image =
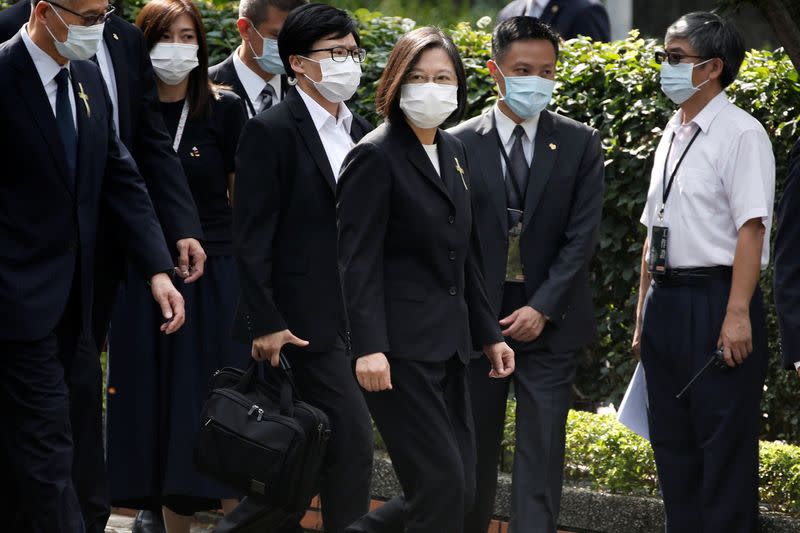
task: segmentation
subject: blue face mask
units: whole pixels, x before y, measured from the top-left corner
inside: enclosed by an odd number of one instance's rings
[[[533,117],[545,109],[551,101],[556,82],[539,76],[516,76],[506,77],[498,67],[498,71],[504,77],[506,91],[502,98],[512,111],[521,118],[526,119]]]
[[[262,70],[271,74],[281,75],[285,74],[284,66],[279,54],[278,45],[277,40],[263,37],[251,23],[253,29],[263,41],[262,53],[260,56],[256,54],[252,46],[248,43],[254,58],[257,62]]]
[[[702,65],[710,61],[711,59],[696,64],[688,63],[680,63],[676,65],[672,65],[665,61],[661,65],[660,77],[662,90],[666,96],[672,100],[675,104],[679,105],[685,102],[710,80],[707,80],[695,87],[693,84],[692,77],[694,67]]]

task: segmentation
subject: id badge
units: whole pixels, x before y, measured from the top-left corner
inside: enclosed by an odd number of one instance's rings
[[[506,282],[525,282],[525,277],[523,272],[520,249],[520,236],[522,232],[522,222],[519,222],[509,230],[508,239],[508,252],[506,274]]]
[[[648,267],[648,272],[654,275],[661,275],[666,273],[667,266],[668,234],[668,228],[661,226],[654,226],[651,233]]]

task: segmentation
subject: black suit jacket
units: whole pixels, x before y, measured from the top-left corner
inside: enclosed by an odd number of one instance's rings
[[[72,62],[70,66],[75,99],[79,140],[75,186],[71,187],[63,148],[52,109],[40,79],[21,37],[17,35],[0,46],[0,82],[5,89],[0,95],[0,116],[4,117],[0,131],[0,159],[8,170],[0,178],[0,303],[4,318],[0,323],[0,339],[38,340],[51,332],[63,314],[74,278],[79,285],[82,327],[88,332],[92,297],[95,246],[101,204],[107,206],[119,219],[130,236],[129,248],[141,271],[148,275],[170,270],[172,262],[145,186],[132,159],[114,131],[110,100],[99,69],[89,61]],[[78,96],[79,92],[87,95],[86,103]]]
[[[574,350],[589,341],[594,333],[594,316],[588,267],[596,245],[603,203],[604,169],[600,135],[597,131],[570,119],[548,111],[542,111],[534,143],[534,152],[524,206],[523,227],[520,244],[528,305],[550,317],[542,335],[531,345],[544,347],[557,352]],[[452,133],[462,141],[471,157],[474,202],[482,246],[488,293],[495,310],[499,310],[502,302],[507,258],[507,220],[505,184],[492,109],[452,129]]]
[[[502,340],[497,320],[487,297],[480,265],[480,247],[474,225],[466,151],[461,143],[448,133],[439,130],[437,137],[441,178],[437,173],[418,139],[403,119],[385,123],[363,139],[350,153],[344,163],[338,187],[339,256],[351,333],[353,353],[356,357],[383,351],[388,357],[431,362],[445,361],[457,354],[466,363],[473,349]]]
[[[104,39],[110,54],[116,79],[119,120],[119,137],[133,156],[145,182],[171,250],[177,240],[190,237],[202,239],[202,232],[196,207],[179,160],[172,149],[172,142],[166,130],[159,107],[154,75],[147,48],[141,30],[114,14],[107,22],[104,31]],[[0,12],[0,41],[9,40],[30,18],[30,1],[22,0],[14,5]],[[103,219],[112,225],[103,229],[109,235],[102,240],[119,238],[121,229],[117,224],[121,222],[109,213],[105,213]],[[102,253],[105,263],[118,261],[118,253],[113,249]],[[120,271],[119,267],[115,265],[110,270]]]
[[[209,77],[216,83],[229,86],[241,99],[248,117],[252,117],[255,113],[255,109],[247,93],[237,74],[234,63],[233,57],[238,51],[234,50],[231,55],[220,63],[209,68]],[[281,98],[284,99],[289,88],[287,77],[284,74],[281,78]]]
[[[588,36],[597,41],[610,41],[610,26],[609,17],[605,7],[599,0],[551,0],[540,17],[541,21],[551,26],[565,39],[569,39],[582,35]],[[498,24],[511,17],[524,15],[527,4],[526,0],[514,0],[503,8],[499,13],[496,20]]]
[[[338,336],[347,332],[340,280],[337,268],[335,194],[336,183],[319,135],[306,106],[297,90],[291,90],[283,101],[247,122],[241,136],[236,158],[237,174],[234,193],[234,251],[239,269],[241,290],[233,330],[234,336],[244,341],[288,328],[296,335],[310,342],[308,350],[318,352],[331,350]],[[372,128],[371,124],[354,114],[351,135],[355,143]]]
[[[800,211],[800,140],[798,140],[791,154],[790,165],[777,215],[777,231],[775,245],[774,295],[778,316],[782,342],[783,361],[786,369],[794,369],[794,363],[800,360],[800,251],[800,225],[797,220],[797,215]]]

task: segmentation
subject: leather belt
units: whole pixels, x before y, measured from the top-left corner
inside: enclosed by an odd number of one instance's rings
[[[664,274],[653,275],[653,284],[657,287],[680,287],[707,286],[711,282],[717,280],[730,280],[732,276],[732,267],[728,266],[716,266],[714,267],[682,268],[668,269]]]

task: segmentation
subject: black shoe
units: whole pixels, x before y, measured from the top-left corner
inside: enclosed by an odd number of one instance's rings
[[[139,510],[134,521],[131,533],[166,533],[165,526],[163,520],[163,515],[159,512],[155,512],[148,510]]]

